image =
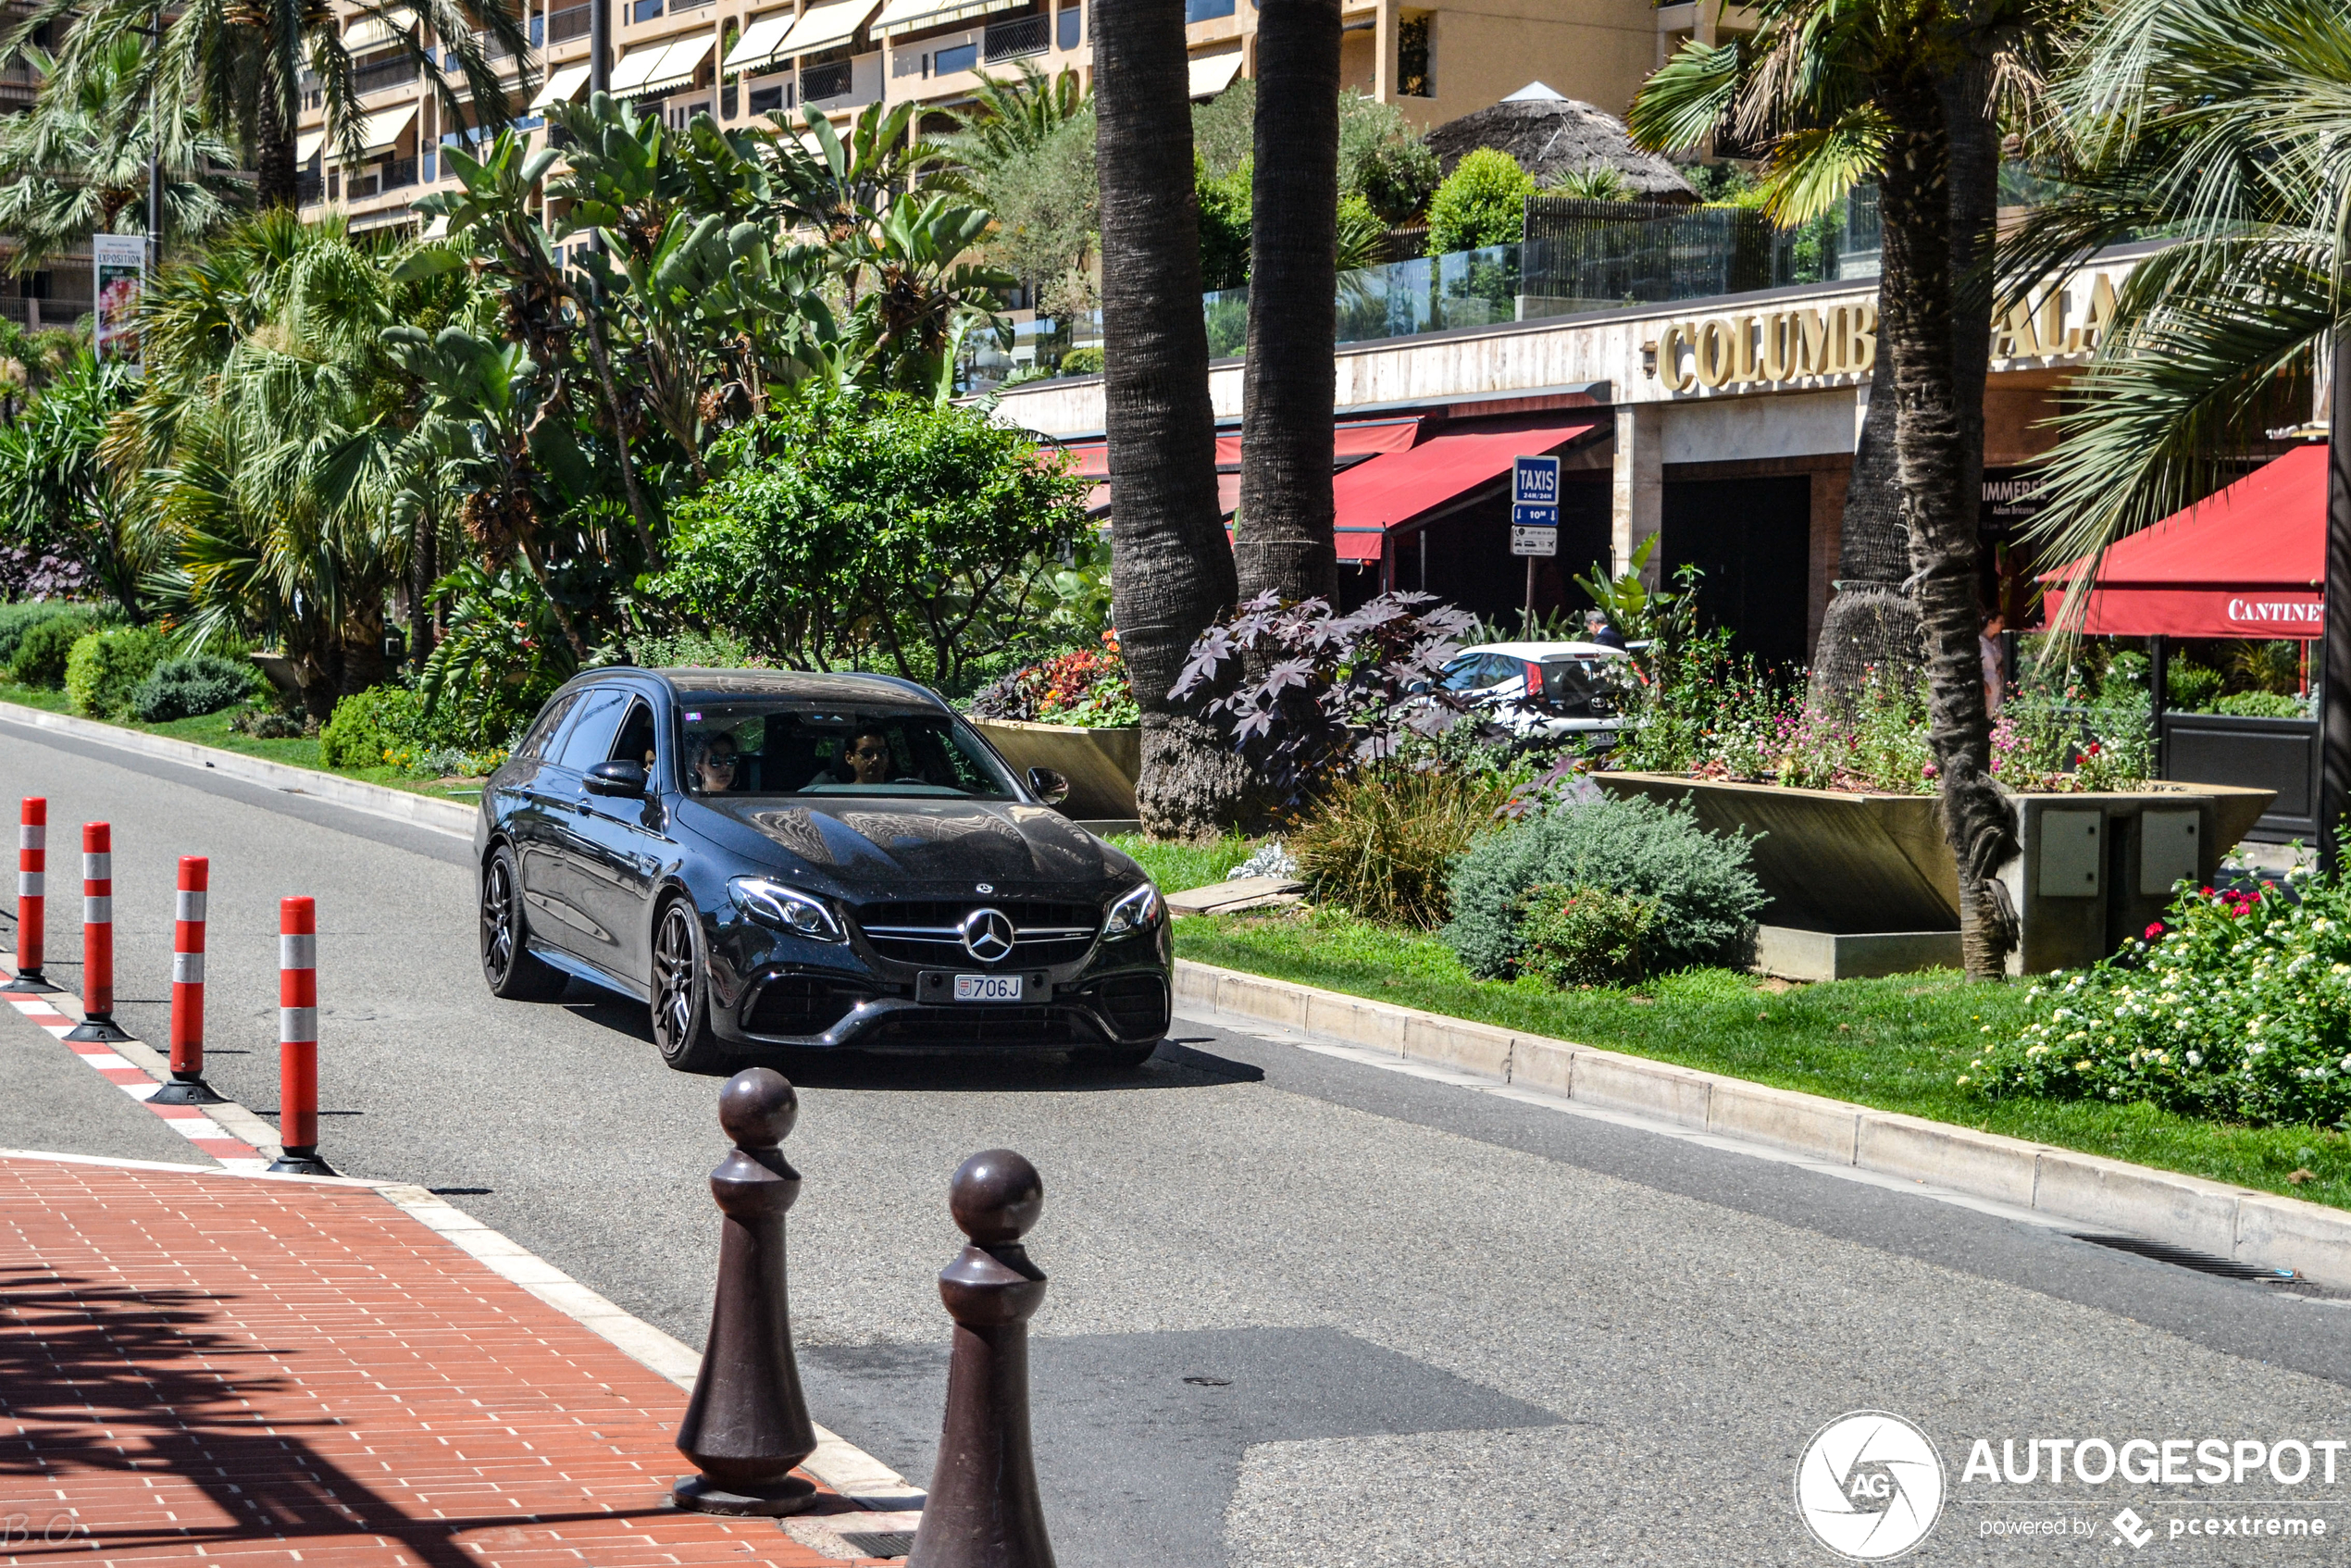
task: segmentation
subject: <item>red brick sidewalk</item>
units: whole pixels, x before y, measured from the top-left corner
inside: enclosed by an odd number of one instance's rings
[[[728,1521],[676,1512],[666,1503],[670,1481],[689,1469],[672,1444],[684,1393],[575,1322],[487,1270],[370,1189],[201,1173],[183,1174],[39,1160],[0,1159],[0,1563],[167,1559],[242,1568],[292,1562],[467,1568],[739,1562],[830,1563],[766,1521]]]

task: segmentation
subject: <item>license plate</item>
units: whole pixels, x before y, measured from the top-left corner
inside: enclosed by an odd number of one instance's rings
[[[1024,1000],[1024,975],[956,975],[954,982],[954,1000],[959,1002],[1018,1002]]]

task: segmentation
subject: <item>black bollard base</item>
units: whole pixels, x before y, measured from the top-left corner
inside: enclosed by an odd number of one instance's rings
[[[56,994],[62,992],[62,988],[49,982],[38,972],[19,971],[4,983],[0,983],[0,990],[20,994]]]
[[[133,1038],[116,1025],[110,1014],[101,1015],[89,1015],[63,1038],[68,1041],[94,1042],[114,1044],[129,1041]]]
[[[149,1100],[150,1104],[180,1105],[205,1105],[229,1103],[228,1100],[212,1089],[200,1075],[182,1077],[175,1075],[174,1078],[164,1083]]]
[[[817,1492],[812,1482],[791,1475],[777,1486],[752,1493],[735,1492],[702,1475],[678,1479],[671,1493],[676,1506],[682,1510],[729,1516],[777,1517],[803,1512],[815,1503]]]
[[[279,1157],[267,1168],[270,1173],[333,1176],[340,1175],[317,1156],[315,1146],[307,1147],[285,1147]]]

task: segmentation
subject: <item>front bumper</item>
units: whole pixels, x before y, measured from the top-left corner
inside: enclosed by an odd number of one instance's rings
[[[1029,998],[1019,1003],[962,1003],[926,1000],[945,994],[943,972],[880,957],[854,935],[848,943],[815,943],[742,919],[710,931],[711,1027],[730,1044],[802,1049],[1023,1049],[1139,1043],[1163,1037],[1171,1023],[1172,930],[1163,914],[1156,928],[1119,940],[1096,940],[1082,958],[1065,964],[1021,968]]]

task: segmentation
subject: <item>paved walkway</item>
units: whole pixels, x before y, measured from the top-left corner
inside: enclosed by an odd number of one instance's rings
[[[34,1158],[0,1158],[0,1564],[167,1560],[258,1568],[265,1564],[594,1565],[838,1562],[791,1540],[773,1521],[728,1521],[674,1511],[668,1485],[688,1468],[672,1443],[685,1395],[675,1386],[457,1250],[371,1189],[354,1186]]]

